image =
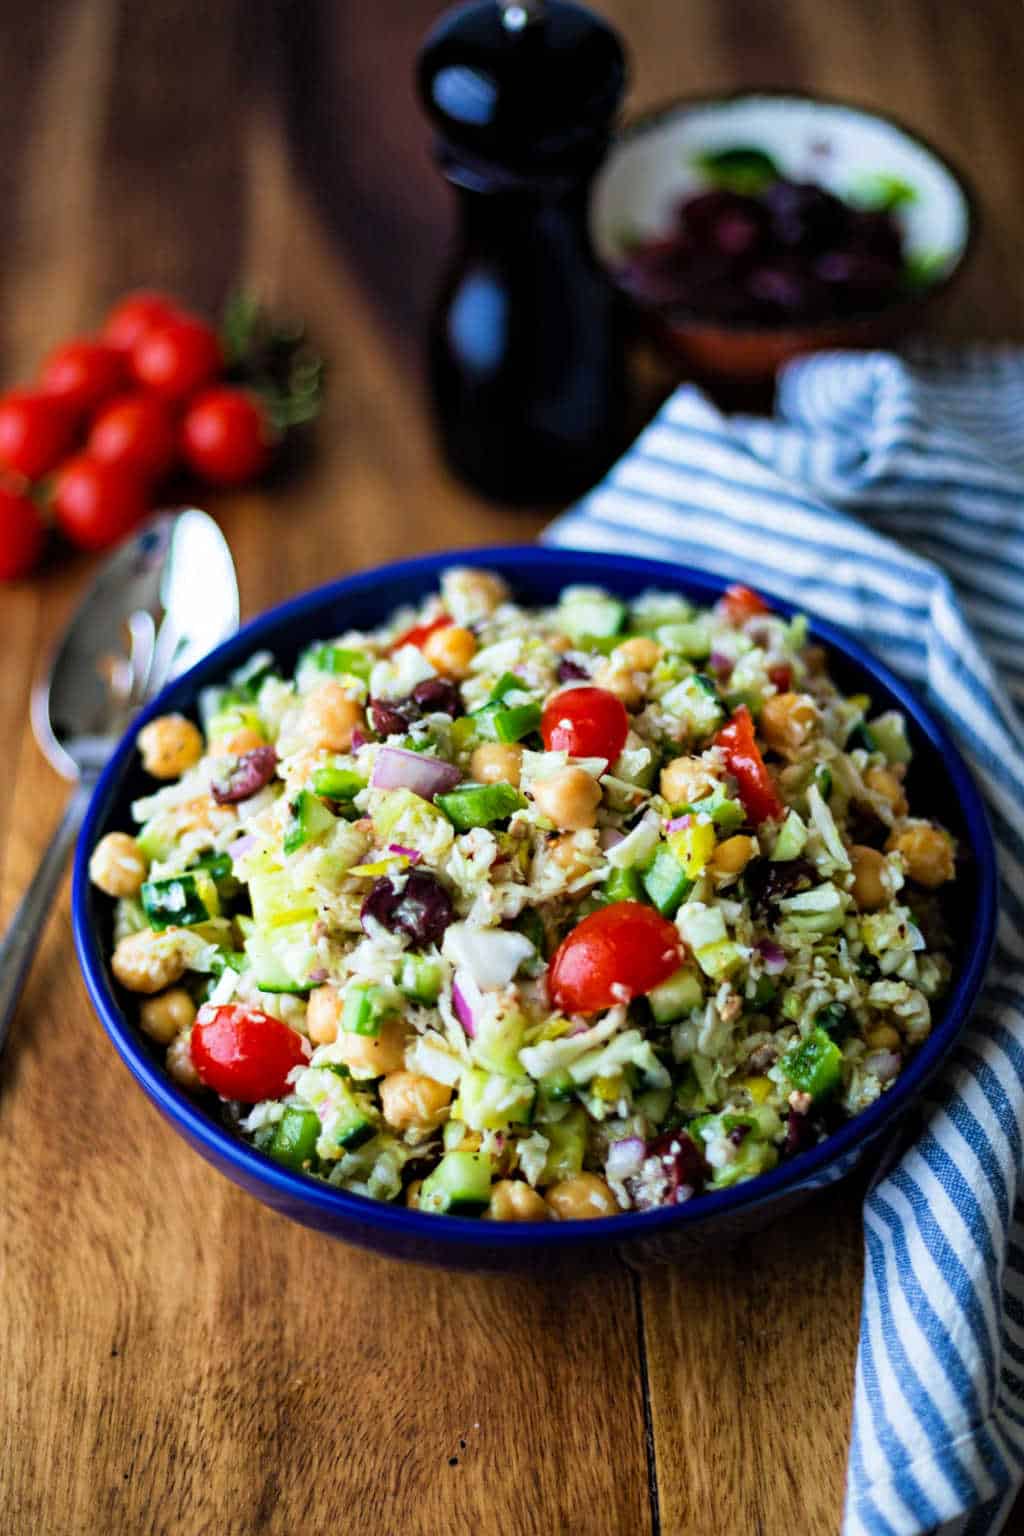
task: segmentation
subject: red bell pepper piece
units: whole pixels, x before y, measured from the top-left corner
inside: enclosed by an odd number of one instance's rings
[[[771,608],[761,595],[752,589],[741,584],[733,584],[726,589],[721,600],[721,608],[729,621],[738,626],[755,615],[769,613]]]
[[[729,770],[737,781],[741,799],[750,821],[755,826],[766,820],[780,820],[784,814],[784,807],[766,767],[756,742],[753,721],[748,707],[744,705],[737,709],[730,720],[716,735],[713,743],[722,749]]]
[[[398,636],[392,644],[391,649],[392,653],[403,646],[412,645],[421,649],[428,638],[437,631],[452,624],[453,620],[450,615],[442,614],[437,618],[425,624],[412,627]]]

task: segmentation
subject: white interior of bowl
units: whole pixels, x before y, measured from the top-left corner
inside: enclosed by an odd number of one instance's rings
[[[626,135],[614,145],[596,181],[591,207],[591,226],[596,250],[606,265],[619,266],[632,242],[664,234],[680,201],[708,184],[698,166],[700,155],[742,146],[764,150],[790,180],[815,182],[843,198],[850,196],[864,178],[881,174],[899,179],[915,189],[915,199],[897,208],[908,257],[927,261],[933,281],[942,280],[958,263],[967,245],[970,223],[969,202],[955,177],[931,151],[892,123],[854,108],[799,97],[755,95],[722,101],[682,103]]]

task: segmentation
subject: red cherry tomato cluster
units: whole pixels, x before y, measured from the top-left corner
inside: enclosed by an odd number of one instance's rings
[[[228,361],[219,331],[165,293],[137,292],[125,297],[108,313],[100,334],[64,342],[43,361],[35,384],[0,395],[0,580],[12,580],[30,572],[43,554],[51,519],[71,544],[96,551],[119,541],[153,507],[160,483],[179,468],[215,486],[236,486],[255,479],[267,468],[278,437],[265,396],[224,380]]]

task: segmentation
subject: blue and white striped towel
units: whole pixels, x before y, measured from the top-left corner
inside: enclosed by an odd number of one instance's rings
[[[955,733],[986,794],[1000,854],[1001,914],[993,968],[974,1018],[940,1084],[929,1094],[921,1136],[869,1194],[865,1207],[865,1280],[843,1536],[910,1536],[935,1530],[972,1536],[1000,1531],[1024,1471],[1024,1205],[1020,1205],[1024,1131],[1024,723],[1017,708],[1024,697],[1024,351],[985,348],[961,354],[921,353],[911,363],[886,354],[826,354],[790,365],[781,382],[775,420],[725,419],[692,387],[677,392],[603,484],[547,531],[548,542],[673,558],[748,582],[756,570],[765,586],[868,637],[879,656],[918,685]]]

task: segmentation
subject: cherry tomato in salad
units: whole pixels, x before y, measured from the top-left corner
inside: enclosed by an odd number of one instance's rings
[[[223,356],[217,332],[203,321],[187,316],[178,316],[145,331],[132,349],[131,365],[136,381],[168,401],[183,402],[214,379],[223,367]]]
[[[285,1024],[260,1010],[238,1004],[206,1005],[199,1010],[190,1038],[191,1058],[201,1082],[224,1098],[249,1103],[281,1097],[288,1089],[288,1075],[293,1068],[306,1062],[307,1056],[302,1038]]]
[[[767,820],[780,820],[785,809],[766,767],[756,741],[753,721],[748,707],[744,705],[735,711],[731,719],[715,736],[714,744],[722,749],[729,771],[737,780],[740,797],[751,823],[756,826]]]
[[[609,691],[596,686],[582,686],[564,690],[554,695],[545,706],[540,727],[545,748],[549,751],[565,751],[574,757],[600,757],[611,763],[618,758],[625,744],[629,728],[628,715],[622,702]]]
[[[126,383],[126,368],[123,354],[108,343],[90,337],[70,341],[56,348],[45,361],[39,375],[39,386],[45,394],[58,398],[79,416],[91,414]]]
[[[274,435],[264,406],[246,390],[220,386],[203,392],[189,406],[182,424],[182,446],[185,459],[193,471],[212,484],[227,486],[241,485],[258,477],[269,465],[274,441]]]
[[[649,992],[679,969],[685,957],[685,947],[674,925],[651,908],[633,900],[611,904],[587,916],[563,940],[549,963],[548,985],[553,1004],[566,1013],[594,1013]]]
[[[399,635],[393,643],[391,649],[395,651],[404,646],[411,645],[421,648],[428,638],[437,631],[452,624],[454,620],[450,615],[442,614],[437,618],[423,625],[413,626]]]
[[[103,549],[119,541],[143,518],[149,506],[144,479],[122,466],[103,462],[84,453],[66,461],[57,476],[54,489],[53,503],[58,524],[70,541],[82,548],[93,550]]]
[[[32,481],[49,472],[61,461],[73,444],[75,435],[75,416],[61,400],[42,393],[27,391],[9,391],[0,398],[0,465]]]
[[[741,584],[735,584],[728,587],[722,597],[720,605],[726,617],[735,625],[740,625],[753,616],[771,612],[770,608],[766,601],[754,590]]]
[[[14,580],[29,573],[39,562],[45,545],[46,529],[38,509],[32,499],[0,485],[0,581]]]
[[[152,394],[140,391],[119,396],[109,402],[95,418],[88,437],[87,448],[91,457],[130,470],[144,478],[155,480],[163,477],[173,467],[177,454],[177,436],[175,420],[168,405]]]
[[[130,353],[146,332],[179,316],[183,313],[173,296],[153,290],[137,290],[126,295],[109,311],[103,329],[103,338],[110,345],[123,352]]]

